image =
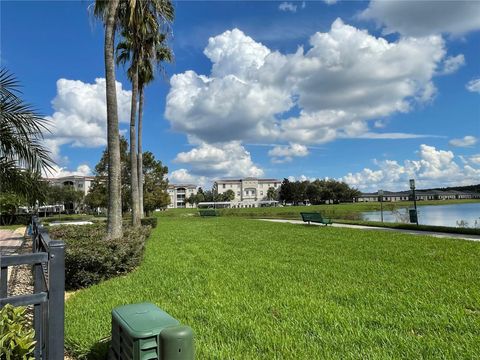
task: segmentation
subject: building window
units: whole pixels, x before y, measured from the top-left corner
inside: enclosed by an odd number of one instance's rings
[[[260,195],[263,196],[263,191],[262,192],[261,190]]]
[[[226,184],[223,184],[222,188],[225,189],[226,188]]]

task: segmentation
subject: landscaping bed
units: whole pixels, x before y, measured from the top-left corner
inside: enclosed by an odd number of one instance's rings
[[[114,278],[76,293],[66,303],[66,346],[71,353],[78,357],[102,358],[107,353],[111,322],[111,310],[118,305],[148,301],[154,303],[182,322],[192,327],[196,334],[196,358],[203,359],[308,359],[335,358],[341,359],[432,358],[470,359],[477,357],[480,344],[480,243],[414,235],[250,221],[246,219],[219,217],[205,219],[191,216],[174,217],[164,216],[148,241],[144,260],[137,270],[125,276]]]
[[[144,226],[137,228],[125,227],[122,239],[106,239],[106,230],[104,224],[95,224],[91,225],[61,225],[49,228],[49,234],[52,239],[60,239],[64,241],[66,246],[65,257],[65,290],[73,290],[93,285],[107,279],[130,272],[139,265],[143,257],[145,242],[150,233],[150,227]]]

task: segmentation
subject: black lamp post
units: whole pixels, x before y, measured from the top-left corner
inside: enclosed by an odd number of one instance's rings
[[[418,217],[416,201],[415,186],[415,180],[413,179],[411,179],[409,180],[410,184],[410,188],[413,192],[414,207],[415,211],[415,219],[417,226],[419,225],[418,222]]]
[[[381,209],[381,221],[383,224],[384,219],[383,218],[383,194],[384,194],[383,190],[378,190],[378,194],[380,199]]]

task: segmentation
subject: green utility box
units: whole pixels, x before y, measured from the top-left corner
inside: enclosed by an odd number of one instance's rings
[[[194,360],[194,349],[193,332],[190,327],[180,325],[179,321],[174,318],[151,303],[141,303],[118,307],[112,310],[112,339],[110,353],[110,358],[117,360]]]

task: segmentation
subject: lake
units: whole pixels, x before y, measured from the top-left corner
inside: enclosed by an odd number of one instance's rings
[[[419,224],[428,225],[446,226],[453,227],[458,227],[458,222],[465,221],[468,227],[480,227],[480,202],[478,203],[450,204],[451,205],[430,205],[422,206],[417,204]],[[383,215],[385,222],[409,222],[406,207],[393,212],[384,210]],[[363,219],[369,221],[381,221],[381,211],[362,212]],[[390,203],[384,203],[385,205]]]

